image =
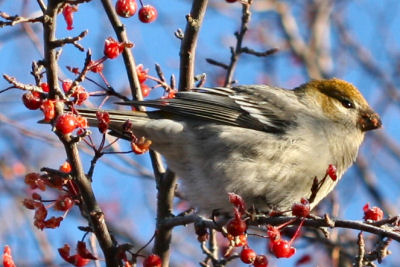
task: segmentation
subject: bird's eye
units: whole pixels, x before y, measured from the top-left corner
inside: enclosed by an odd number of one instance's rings
[[[347,99],[342,99],[340,100],[342,104],[345,108],[351,109],[349,108],[355,108],[354,103]]]

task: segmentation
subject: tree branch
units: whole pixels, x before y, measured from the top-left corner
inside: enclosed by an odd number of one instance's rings
[[[77,143],[72,141],[70,135],[60,135],[57,136],[63,144],[69,161],[71,165],[73,178],[79,189],[83,202],[80,206],[81,213],[87,216],[90,225],[99,242],[101,248],[104,254],[107,266],[118,266],[119,261],[115,252],[115,247],[105,221],[104,214],[98,205],[92,189],[90,181],[85,175],[78,151]],[[52,44],[56,41],[55,35],[57,14],[62,2],[54,0],[49,0],[45,16],[47,18],[43,24],[44,28],[45,58],[45,62],[47,81],[50,88],[49,96],[52,100],[63,96],[58,85],[58,74],[57,53]],[[56,105],[56,115],[63,114],[63,105]]]
[[[242,51],[242,45],[245,34],[246,33],[248,29],[248,25],[250,21],[251,16],[250,7],[252,3],[252,0],[247,0],[247,2],[242,2],[242,9],[241,26],[239,32],[238,31],[235,35],[237,40],[235,48],[231,47],[231,56],[226,75],[224,85],[230,87],[233,81],[233,78],[239,57]]]
[[[194,0],[192,6],[190,13],[186,16],[187,22],[184,35],[181,43],[180,52],[180,64],[179,87],[179,91],[186,91],[191,89],[194,85],[195,67],[195,60],[197,41],[199,32],[206,10],[208,4],[208,0]]]

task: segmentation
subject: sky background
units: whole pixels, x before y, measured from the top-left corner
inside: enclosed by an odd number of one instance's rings
[[[23,92],[13,89],[0,95],[0,134],[0,165],[3,171],[0,177],[0,220],[3,225],[0,229],[0,248],[5,244],[11,245],[16,262],[27,263],[42,259],[37,240],[44,236],[53,247],[51,255],[45,255],[58,264],[62,262],[55,249],[66,243],[73,244],[82,237],[82,232],[77,229],[77,225],[85,225],[76,207],[58,229],[41,232],[33,229],[32,222],[33,212],[25,210],[19,203],[28,193],[23,183],[23,173],[36,170],[43,166],[56,168],[64,162],[66,156],[47,125],[35,124],[42,116],[41,111],[27,111],[20,101]],[[94,190],[110,222],[134,236],[138,244],[143,244],[151,237],[154,231],[156,196],[154,181],[150,178],[141,178],[141,172],[131,168],[133,159],[144,168],[143,172],[152,174],[147,155],[129,156],[110,156],[99,164],[95,171]],[[400,53],[400,2],[396,0],[377,1],[369,0],[340,1],[333,7],[333,13],[342,17],[348,30],[395,87],[399,86]],[[281,51],[265,59],[243,54],[239,62],[235,78],[241,84],[266,83],[290,89],[309,80],[303,65],[284,43],[284,34],[280,31],[277,14],[262,5],[262,0],[256,0],[249,31],[246,38],[245,45],[262,51],[276,47]],[[122,19],[128,29],[129,39],[136,45],[132,50],[137,64],[142,63],[155,76],[154,63],[160,64],[166,76],[179,74],[179,54],[180,42],[173,34],[177,28],[185,28],[185,15],[190,11],[191,1],[176,0],[166,1],[153,0],[147,3],[155,6],[160,14],[157,21],[151,24],[140,23],[136,15],[129,19]],[[385,134],[398,146],[399,136],[399,105],[394,97],[388,97],[387,85],[370,70],[355,59],[355,52],[349,51],[337,38],[337,28],[326,28],[330,37],[325,41],[334,55],[331,70],[332,75],[352,82],[360,89],[369,102],[382,116]],[[229,46],[234,45],[236,40],[233,34],[239,27],[241,12],[240,3],[229,4],[222,0],[215,0],[210,3],[201,31],[197,51],[196,74],[207,73],[206,86],[217,86],[224,74],[220,68],[208,64],[204,59],[211,58],[227,63],[230,57]],[[29,75],[32,61],[42,59],[41,25],[37,24],[31,26],[37,39],[28,38],[19,26],[0,28],[0,73],[6,73],[25,83],[34,83],[33,77]],[[397,213],[399,200],[399,159],[391,150],[384,147],[371,134],[362,147],[379,192]],[[79,6],[79,11],[74,14],[74,30],[68,32],[61,14],[58,21],[57,37],[75,36],[85,29],[89,30],[89,35],[80,42],[86,48],[91,48],[94,60],[102,57],[104,38],[115,36],[98,0]],[[365,203],[375,204],[360,180],[358,168],[351,168],[332,195],[342,203],[338,215],[342,218],[354,220],[363,218],[362,208]],[[175,231],[173,260],[181,266],[194,266],[203,258],[194,234],[192,227],[178,227]],[[128,84],[121,57],[105,62],[104,74],[112,86],[122,92],[127,91]],[[65,46],[59,62],[60,74],[63,79],[74,79],[73,75],[67,71],[66,66],[82,67],[85,55],[72,46]],[[272,266],[291,266],[303,255],[309,253],[315,257],[309,267],[322,262],[325,256],[316,252],[319,248],[300,241],[295,245],[300,249],[293,258],[276,261],[271,256]],[[0,4],[0,10],[11,14],[40,15],[35,1],[14,1],[2,0]],[[306,2],[293,1],[286,1],[291,7],[303,37],[308,39],[309,29],[307,18]],[[393,254],[381,266],[398,266],[400,261],[398,245],[392,244]],[[254,238],[254,246],[258,253],[265,253],[265,241],[258,241]],[[81,155],[87,170],[89,166],[91,156],[83,151]],[[89,92],[99,90],[93,83],[83,82]],[[154,89],[149,98],[159,97],[162,92]],[[184,203],[177,203],[177,213],[188,206]],[[0,79],[0,90],[9,86],[5,80]],[[93,105],[100,104],[101,98],[90,98]],[[102,84],[100,77],[90,73],[91,78]],[[121,150],[128,149],[127,144],[120,141]],[[6,122],[3,117],[9,118],[13,123]],[[112,107],[113,98],[106,107]],[[351,231],[355,238],[358,232]]]

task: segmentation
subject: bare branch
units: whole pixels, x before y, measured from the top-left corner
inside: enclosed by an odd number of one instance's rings
[[[277,48],[270,49],[263,52],[259,52],[247,47],[243,47],[241,50],[242,53],[245,53],[253,55],[259,57],[265,57],[273,54],[279,51]]]
[[[391,224],[385,224],[385,226],[379,225],[379,221],[374,223],[367,223],[362,221],[344,220],[328,218],[330,219],[314,217],[315,218],[308,218],[304,220],[304,226],[308,226],[316,228],[324,227],[333,228],[343,228],[357,230],[371,233],[377,235],[390,238],[399,242],[400,242],[400,234],[397,230],[397,224],[393,225]],[[180,225],[184,225],[196,222],[201,223],[210,228],[215,229],[220,231],[221,225],[211,220],[202,218],[201,216],[195,215],[189,215],[187,216],[168,218],[159,223],[161,227],[172,227]],[[297,217],[286,216],[274,217],[270,217],[263,215],[253,215],[254,221],[248,221],[248,224],[253,225],[267,224],[274,225],[280,225],[289,222]],[[301,221],[297,220],[292,223],[294,225],[298,225]],[[393,219],[389,220],[393,222]]]
[[[45,13],[47,8],[43,1],[44,0],[37,0],[37,2],[39,6],[43,13]]]
[[[143,100],[140,84],[137,74],[136,69],[136,64],[132,52],[130,48],[125,48],[123,52],[123,56],[125,67],[127,74],[132,94],[133,97],[138,100]],[[120,20],[117,14],[113,5],[110,0],[101,0],[106,13],[120,42],[130,43],[127,34],[125,27]],[[140,110],[144,110],[143,107],[139,107]]]
[[[174,32],[174,34],[178,39],[183,40],[184,36],[183,30],[179,28]]]
[[[358,235],[358,256],[356,258],[356,262],[354,266],[358,267],[362,267],[364,266],[363,263],[365,252],[365,244],[362,232],[361,231]]]
[[[224,85],[230,87],[233,81],[233,78],[237,63],[240,55],[242,51],[242,45],[244,37],[248,29],[248,25],[250,21],[251,16],[250,7],[252,3],[253,0],[247,0],[247,2],[242,2],[242,11],[241,26],[239,32],[238,31],[235,35],[237,40],[235,48],[231,47],[231,54],[230,63],[228,66],[226,75]]]
[[[218,66],[226,70],[227,70],[229,66],[226,64],[215,60],[210,58],[206,58],[206,61],[210,64]]]
[[[8,14],[4,12],[0,12],[0,17],[6,20],[7,21],[0,21],[0,28],[4,27],[5,26],[13,26],[20,23],[32,23],[43,22],[43,16],[38,17],[34,18],[27,18],[19,16],[11,16]]]
[[[208,4],[208,0],[194,0],[192,6],[190,14],[186,16],[187,22],[185,32],[181,43],[180,54],[180,64],[179,87],[179,91],[185,91],[189,90],[193,87],[194,83],[194,78],[195,74],[194,67],[196,52],[197,41],[199,32],[206,10]]]
[[[323,74],[320,69],[316,61],[312,51],[306,44],[301,35],[297,26],[297,23],[294,17],[290,12],[290,9],[287,3],[276,0],[269,0],[280,17],[280,21],[282,29],[291,48],[298,57],[301,58],[305,65],[309,76],[312,78],[316,79],[327,76],[327,74]]]
[[[63,145],[72,168],[72,176],[79,189],[84,205],[80,205],[81,213],[86,214],[90,224],[98,240],[105,257],[105,261],[108,266],[118,266],[119,261],[115,254],[116,247],[114,245],[112,238],[106,225],[104,215],[95,198],[90,181],[85,175],[78,149],[77,143],[73,142],[70,135],[63,135],[58,133],[58,136]],[[48,84],[50,88],[49,97],[55,99],[64,96],[60,90],[58,84],[58,73],[57,52],[54,46],[54,42],[56,42],[55,32],[56,30],[55,24],[61,3],[55,0],[49,0],[46,15],[49,19],[45,20],[43,24],[44,29],[45,57],[45,64]],[[63,114],[63,105],[56,105],[56,114]]]
[[[15,77],[10,76],[6,74],[3,74],[3,78],[8,82],[13,85],[14,88],[17,88],[23,90],[35,92],[43,93],[43,90],[38,86],[30,84],[24,84],[20,82],[17,81]]]
[[[53,47],[54,48],[61,47],[67,44],[72,44],[76,47],[81,51],[84,51],[84,49],[80,44],[76,43],[81,40],[88,34],[88,30],[86,30],[82,32],[77,36],[75,37],[70,37],[53,41],[51,44]]]

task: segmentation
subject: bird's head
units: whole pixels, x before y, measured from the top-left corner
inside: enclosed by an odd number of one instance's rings
[[[314,105],[317,105],[325,116],[334,121],[342,123],[350,127],[354,125],[362,132],[376,129],[381,127],[382,124],[379,116],[369,105],[365,99],[356,87],[350,83],[336,78],[325,80],[314,80],[302,85],[296,89],[299,92],[309,100],[311,99]]]

